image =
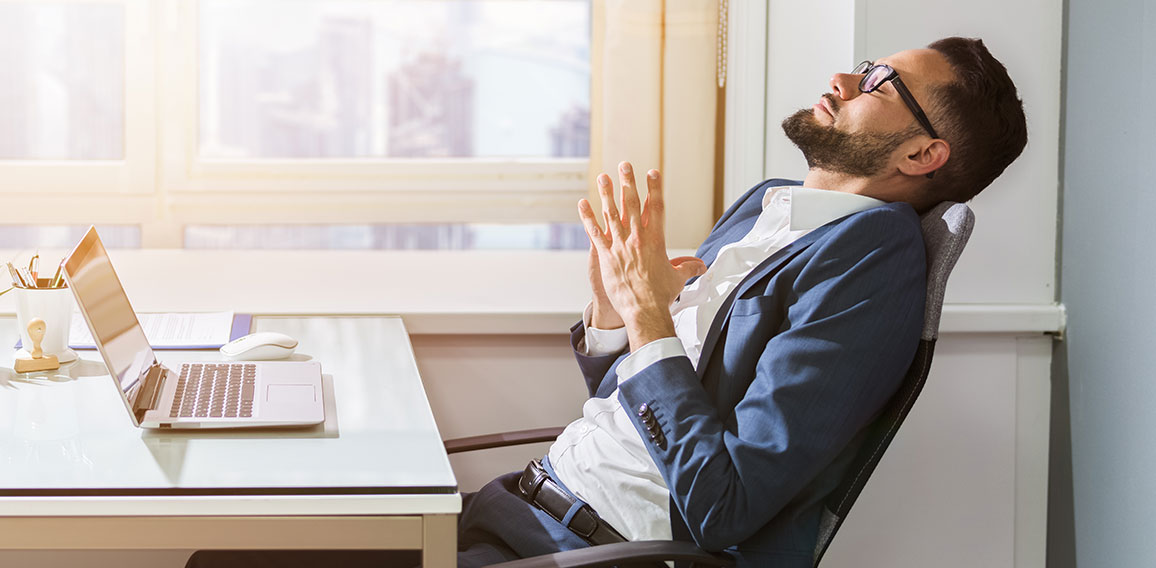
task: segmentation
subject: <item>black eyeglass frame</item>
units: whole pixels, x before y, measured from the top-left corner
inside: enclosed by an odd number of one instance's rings
[[[885,64],[875,64],[870,60],[862,62],[855,67],[851,74],[862,74],[863,78],[859,81],[859,90],[863,93],[869,93],[876,90],[885,83],[890,81],[894,86],[898,94],[915,117],[917,121],[926,131],[934,139],[939,137],[923,110],[897,73],[893,68]],[[869,90],[864,86],[874,69],[887,69],[887,75]]]

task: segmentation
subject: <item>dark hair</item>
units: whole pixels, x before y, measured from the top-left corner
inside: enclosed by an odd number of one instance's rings
[[[955,80],[950,83],[933,86],[930,90],[933,103],[934,122],[942,136],[950,144],[951,152],[948,160],[929,184],[936,200],[967,201],[976,195],[1002,173],[1021,153],[1027,142],[1027,128],[1022,102],[1018,97],[1016,88],[1003,64],[994,58],[980,39],[949,37],[937,41],[927,46],[945,57],[955,73]]]

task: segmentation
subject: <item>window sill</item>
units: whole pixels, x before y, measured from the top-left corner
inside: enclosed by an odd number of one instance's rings
[[[152,249],[109,251],[134,307],[138,312],[231,310],[266,315],[401,315],[412,334],[564,334],[579,317],[590,296],[585,273],[586,251],[229,251]],[[1059,304],[946,304],[941,323],[941,333],[1059,333],[1064,327],[1064,309]],[[15,310],[14,294],[0,295],[0,313],[12,314]],[[61,258],[67,251],[41,251],[41,259]],[[0,251],[4,258],[17,258],[17,251]],[[676,256],[694,251],[671,251]]]

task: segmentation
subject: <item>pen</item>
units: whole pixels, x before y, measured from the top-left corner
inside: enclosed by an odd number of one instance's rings
[[[26,288],[37,288],[37,283],[36,279],[32,277],[30,272],[22,267],[18,269],[21,278],[26,282]]]
[[[11,262],[7,262],[7,267],[11,275],[12,280],[14,285],[22,287],[26,287],[27,285],[17,269],[13,266]]]
[[[50,288],[57,288],[61,286],[62,268],[65,261],[62,259],[56,270],[54,275],[50,283]]]

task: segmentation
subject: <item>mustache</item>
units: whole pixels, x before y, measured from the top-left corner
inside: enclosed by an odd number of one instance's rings
[[[840,111],[840,103],[837,98],[830,93],[822,93],[821,98],[827,101],[831,109],[833,116],[837,116]]]

